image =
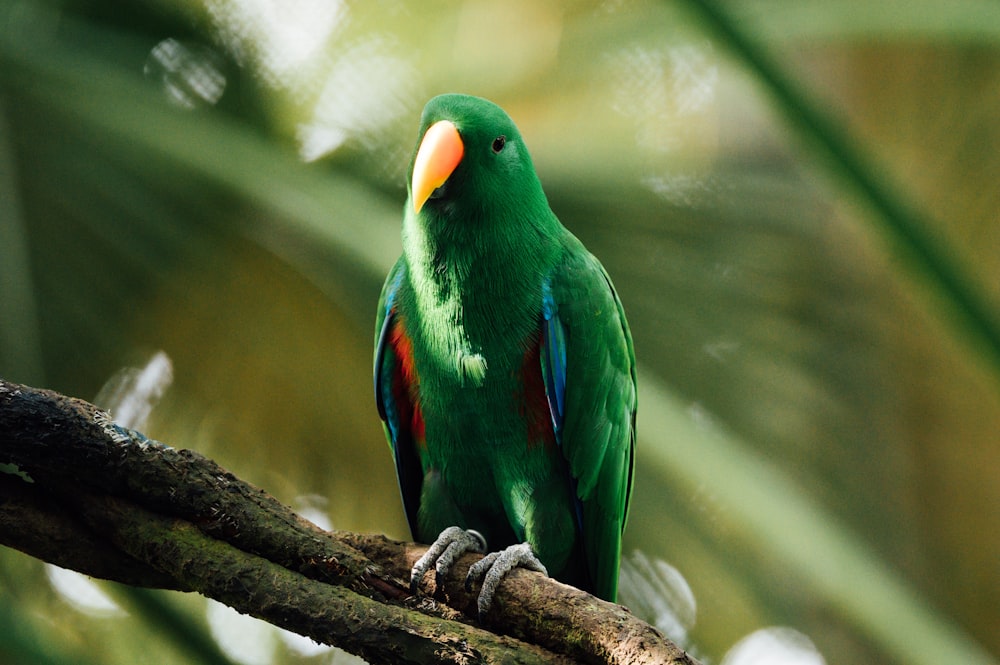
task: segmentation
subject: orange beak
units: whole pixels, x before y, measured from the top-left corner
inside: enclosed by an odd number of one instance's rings
[[[462,159],[464,152],[464,145],[456,127],[451,121],[441,120],[429,127],[422,140],[415,159],[412,176],[411,193],[415,214],[419,212],[434,190],[443,185]]]

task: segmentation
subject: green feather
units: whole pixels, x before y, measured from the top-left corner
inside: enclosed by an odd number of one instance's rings
[[[527,540],[554,577],[614,600],[631,477],[636,397],[632,342],[621,304],[602,266],[552,213],[518,129],[504,111],[487,100],[461,95],[444,95],[431,100],[424,110],[419,137],[435,122],[449,119],[458,130],[465,151],[457,167],[417,214],[408,200],[403,221],[403,255],[385,284],[377,318],[375,371],[377,397],[397,464],[403,498],[415,539],[430,543],[445,527],[456,525],[481,531],[492,549]],[[534,394],[550,381],[542,376],[540,355],[543,289],[547,283],[561,324],[566,357],[564,420],[557,446],[544,394]],[[411,405],[419,411],[426,432],[423,441],[400,416]],[[392,343],[385,323],[401,330],[406,344]],[[399,386],[403,366],[412,367],[411,384]]]
[[[567,336],[567,385],[562,447],[572,475],[577,481],[577,494],[582,503],[584,548],[597,595],[612,599],[616,597],[621,548],[621,535],[625,525],[632,480],[636,401],[636,385],[634,351],[623,308],[610,280],[600,263],[573,237],[565,261],[554,273],[551,286]]]

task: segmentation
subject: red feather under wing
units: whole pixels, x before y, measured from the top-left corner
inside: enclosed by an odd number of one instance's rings
[[[521,415],[526,424],[528,445],[532,446],[541,443],[548,447],[557,445],[542,373],[540,356],[541,352],[541,335],[537,334],[530,342],[524,356],[521,369],[521,381],[523,388],[523,398],[520,404]]]
[[[392,383],[393,395],[399,409],[401,422],[409,425],[411,435],[419,447],[426,449],[425,424],[419,400],[419,381],[414,363],[412,343],[405,331],[402,319],[398,315],[393,323],[389,342],[397,360]]]

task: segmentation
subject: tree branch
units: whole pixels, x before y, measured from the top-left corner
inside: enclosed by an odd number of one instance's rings
[[[193,451],[171,448],[115,424],[107,413],[81,400],[0,380],[0,466],[0,520],[0,542],[42,559],[91,575],[134,585],[199,592],[268,622],[360,655],[373,663],[665,663],[696,665],[693,659],[627,610],[535,573],[518,569],[501,584],[486,625],[477,624],[475,596],[463,590],[464,572],[479,556],[466,555],[448,579],[429,586],[430,596],[411,596],[408,586],[409,569],[426,548],[377,536],[324,531],[266,494]]]

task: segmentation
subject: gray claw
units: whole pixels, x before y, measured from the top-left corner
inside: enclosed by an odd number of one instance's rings
[[[435,541],[421,558],[416,562],[411,571],[411,591],[415,592],[427,571],[433,566],[438,577],[444,577],[458,558],[466,552],[486,552],[486,540],[479,532],[472,530],[464,530],[457,526],[451,526],[442,531]]]
[[[484,617],[491,607],[497,587],[506,575],[515,567],[527,568],[548,575],[546,568],[535,555],[530,545],[526,542],[510,546],[501,551],[490,553],[470,567],[465,584],[466,590],[471,590],[472,582],[481,578],[483,582],[477,604],[480,620]]]

